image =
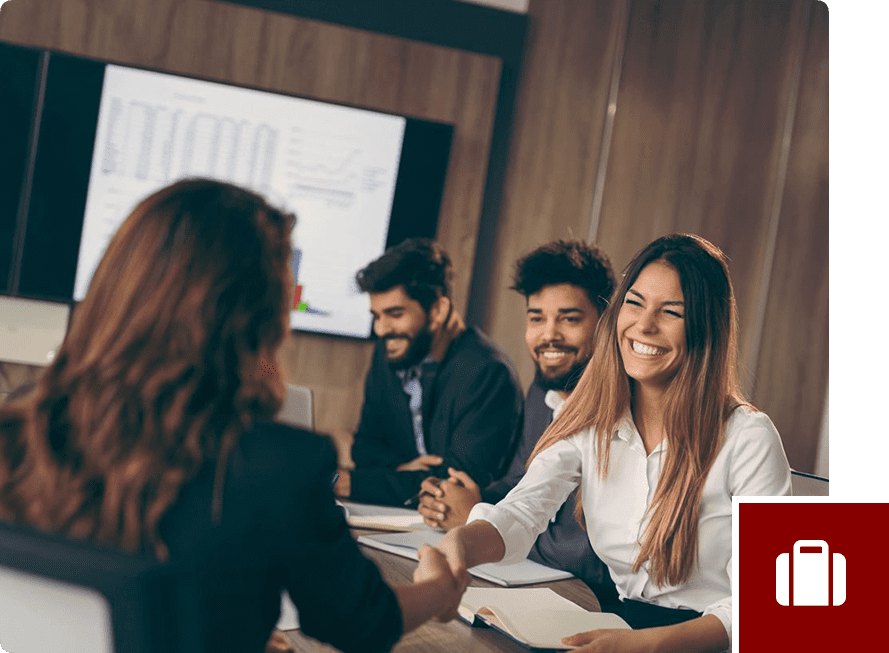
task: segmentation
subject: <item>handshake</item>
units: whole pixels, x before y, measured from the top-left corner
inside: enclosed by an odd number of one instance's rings
[[[418,551],[418,557],[419,561],[413,575],[414,582],[434,590],[425,594],[435,601],[436,605],[433,609],[432,615],[437,621],[444,622],[449,621],[457,616],[460,601],[465,590],[470,583],[471,577],[461,559],[452,559],[441,549],[423,545]]]
[[[441,585],[444,597],[442,610],[434,616],[440,621],[446,621],[455,617],[463,593],[471,580],[464,541],[460,527],[464,526],[471,508],[482,500],[478,485],[464,472],[449,468],[449,479],[430,477],[423,481],[420,492],[416,498],[419,502],[418,510],[427,525],[449,531],[435,548],[425,545],[418,550],[419,563],[414,575],[414,582],[434,580]]]

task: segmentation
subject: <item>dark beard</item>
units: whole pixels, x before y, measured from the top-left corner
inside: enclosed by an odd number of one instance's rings
[[[429,353],[432,341],[432,334],[427,322],[413,338],[409,338],[409,345],[404,355],[398,359],[387,361],[391,369],[396,370],[405,370],[415,365],[424,359]],[[404,335],[392,334],[383,338],[383,340],[405,337]]]
[[[552,378],[548,378],[543,375],[539,366],[535,365],[535,381],[544,391],[553,390],[569,393],[574,389],[578,382],[590,359],[587,360],[576,364],[566,373],[557,377]]]

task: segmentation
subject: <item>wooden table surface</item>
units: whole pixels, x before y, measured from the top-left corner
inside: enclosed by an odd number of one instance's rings
[[[446,623],[431,621],[404,635],[393,650],[397,653],[481,653],[493,652],[514,653],[527,653],[528,649],[496,631],[485,627],[472,627],[458,618]],[[377,564],[385,580],[393,586],[411,582],[416,562],[393,554],[361,545],[363,553]],[[592,591],[582,582],[576,579],[533,585],[527,587],[548,587],[588,610],[600,611],[599,603]],[[305,636],[298,629],[284,632],[299,653],[329,653],[337,650],[332,647],[318,642]],[[495,584],[474,577],[471,585],[481,587],[499,587]]]

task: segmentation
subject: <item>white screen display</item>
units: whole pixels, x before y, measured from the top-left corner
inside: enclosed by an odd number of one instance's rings
[[[111,237],[140,199],[180,178],[198,176],[230,181],[265,195],[274,205],[298,215],[293,235],[294,269],[299,303],[291,314],[291,328],[356,337],[370,335],[369,299],[354,285],[355,272],[384,252],[406,122],[406,118],[172,75],[108,65],[105,71],[73,296],[80,301]]]

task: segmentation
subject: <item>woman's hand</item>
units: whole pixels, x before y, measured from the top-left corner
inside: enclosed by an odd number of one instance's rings
[[[618,629],[599,629],[591,631],[584,632],[562,638],[562,643],[572,646],[580,646],[574,650],[575,653],[647,653],[652,650],[650,637],[646,629],[640,630]]]
[[[410,461],[401,464],[396,467],[396,471],[430,471],[431,467],[437,466],[443,464],[443,458],[437,455],[425,454],[426,455],[421,455]]]
[[[413,574],[413,579],[416,584],[426,581],[434,583],[437,589],[437,597],[440,602],[441,609],[435,617],[438,621],[445,622],[456,617],[459,604],[466,586],[459,582],[452,573],[444,554],[428,545],[422,545],[418,551],[418,557],[419,563]]]
[[[600,629],[576,634],[562,639],[563,644],[581,647],[574,650],[581,653],[649,653],[654,650],[669,653],[720,653],[729,648],[730,642],[725,628],[716,616],[710,614],[673,625],[648,628],[638,630],[618,629]]]
[[[285,634],[276,630],[272,634],[266,645],[266,653],[297,653],[295,648]]]
[[[468,571],[465,548],[459,534],[460,529],[455,529],[448,532],[438,543],[435,548],[443,554],[454,577],[461,586],[461,593],[469,584],[471,580],[471,576]]]

